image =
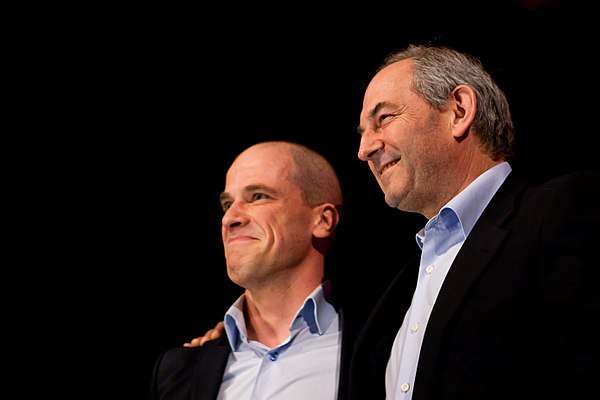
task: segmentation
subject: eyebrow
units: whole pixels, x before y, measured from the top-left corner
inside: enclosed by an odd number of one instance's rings
[[[219,197],[219,199],[221,203],[226,200],[230,199],[231,197],[228,193],[224,192],[222,192]]]
[[[384,102],[380,102],[376,104],[376,105],[369,113],[367,117],[367,120],[373,120],[378,113],[384,108],[388,106],[392,106],[392,103],[385,101]],[[358,134],[362,136],[362,135],[366,129],[366,128],[359,125],[357,129]]]

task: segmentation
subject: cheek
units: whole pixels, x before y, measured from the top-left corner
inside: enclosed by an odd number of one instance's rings
[[[304,212],[300,212],[281,222],[276,227],[278,235],[289,244],[289,242],[296,244],[311,238],[312,234],[310,223],[312,216],[309,214]]]

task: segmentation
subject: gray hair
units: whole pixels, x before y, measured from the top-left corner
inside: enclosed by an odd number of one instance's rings
[[[378,70],[399,61],[410,59],[414,66],[414,74],[412,84],[412,89],[431,106],[441,111],[445,109],[450,94],[457,86],[463,84],[468,86],[476,93],[477,105],[472,126],[473,133],[478,137],[484,151],[494,160],[504,160],[509,158],[513,155],[515,148],[515,131],[506,96],[483,66],[480,60],[471,55],[443,46],[410,45],[405,49],[389,55]]]

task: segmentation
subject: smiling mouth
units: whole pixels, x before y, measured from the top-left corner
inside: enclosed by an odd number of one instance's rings
[[[383,166],[383,168],[379,171],[380,175],[381,175],[388,169],[392,167],[397,164],[400,160],[395,160]]]

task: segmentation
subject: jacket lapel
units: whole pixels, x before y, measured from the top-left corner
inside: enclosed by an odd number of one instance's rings
[[[224,335],[218,339],[208,342],[203,345],[204,351],[198,352],[193,373],[192,386],[192,398],[198,400],[216,400],[220,386],[230,351],[230,347],[226,335]]]
[[[419,392],[420,398],[428,398],[433,387],[433,382],[439,357],[444,332],[449,323],[453,319],[469,288],[488,266],[490,261],[508,234],[508,229],[502,228],[502,224],[513,212],[515,203],[524,186],[512,172],[495,195],[475,225],[456,257],[443,283],[429,319],[420,354],[417,373],[418,378],[415,384],[415,392]]]

